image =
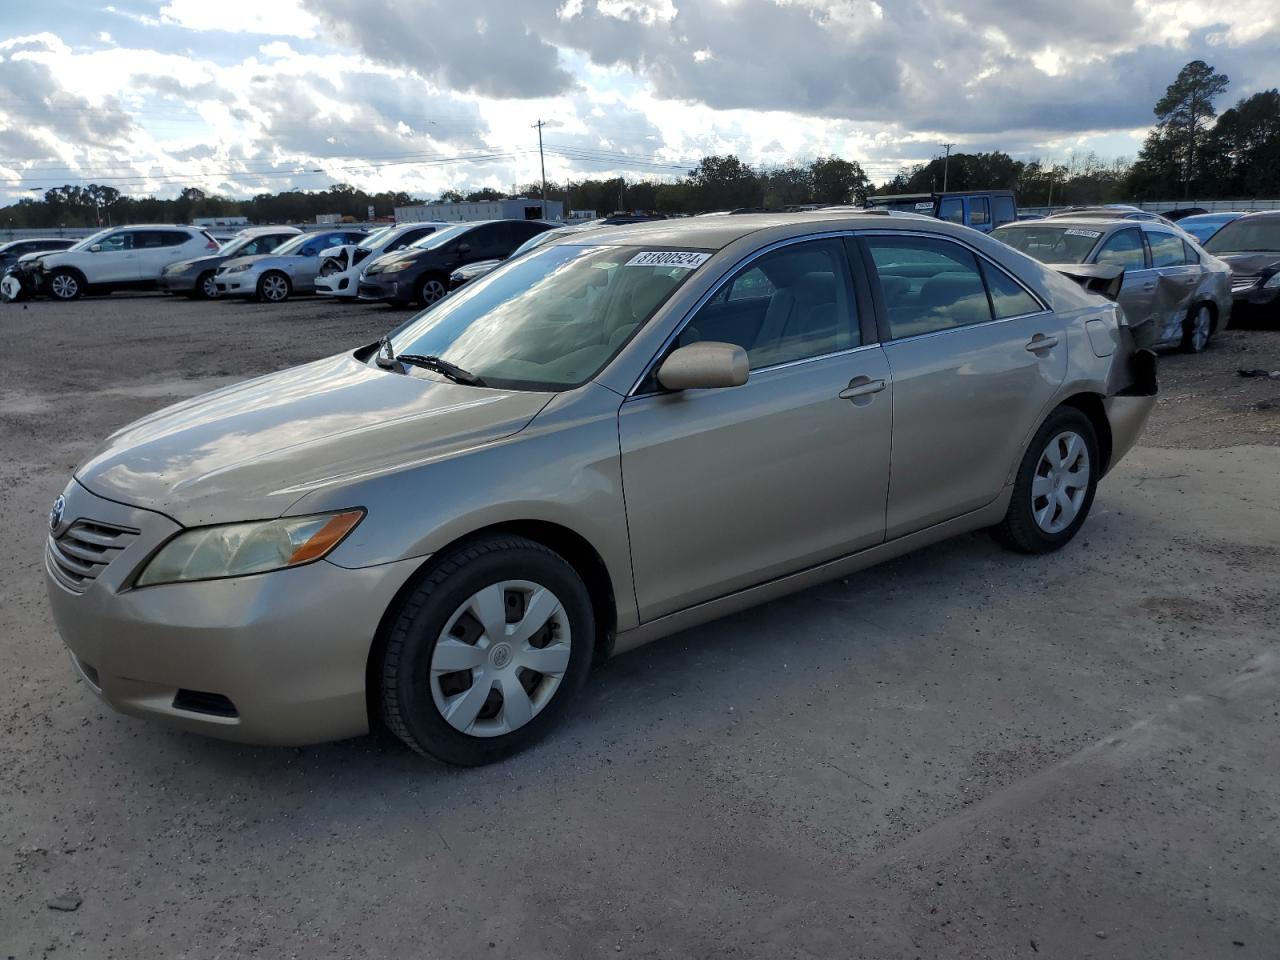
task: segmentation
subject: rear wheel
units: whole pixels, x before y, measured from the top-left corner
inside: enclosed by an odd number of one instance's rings
[[[76,271],[62,268],[55,270],[50,274],[47,285],[50,296],[55,300],[69,301],[79,298],[84,293],[84,284],[83,279]]]
[[[383,714],[390,729],[415,751],[458,765],[469,766],[491,762],[524,749],[544,736],[560,720],[587,677],[592,656],[595,618],[584,582],[563,558],[540,544],[515,536],[493,536],[462,545],[439,561],[397,611],[381,664]]]
[[[1024,455],[1016,476],[1012,497],[1005,518],[994,531],[1006,545],[1026,553],[1039,554],[1057,550],[1073,538],[1085,521],[1094,498],[1101,466],[1095,430],[1087,416],[1073,407],[1059,407],[1046,419]]]
[[[275,303],[286,301],[291,293],[291,285],[287,276],[279,271],[269,271],[260,278],[257,287],[257,298],[261,301]]]
[[[418,302],[424,307],[430,306],[444,297],[448,292],[447,286],[441,278],[433,276],[426,276],[419,283],[417,293]]]
[[[1181,348],[1184,352],[1195,353],[1203,352],[1207,348],[1213,332],[1212,313],[1209,307],[1205,304],[1198,304],[1192,308],[1184,323],[1184,331]]]

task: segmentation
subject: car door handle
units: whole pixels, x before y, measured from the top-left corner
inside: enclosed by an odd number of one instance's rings
[[[1056,346],[1059,342],[1057,336],[1047,336],[1040,334],[1036,334],[1026,345],[1025,349],[1030,352],[1037,352],[1050,349]]]
[[[886,379],[873,379],[863,376],[859,376],[850,381],[848,386],[837,395],[842,399],[853,400],[864,397],[883,391],[887,385]]]
[[[1153,290],[1155,287],[1155,281],[1149,281],[1143,284],[1143,290]]]

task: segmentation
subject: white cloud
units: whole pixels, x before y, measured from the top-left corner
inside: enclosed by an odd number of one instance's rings
[[[219,0],[215,3],[204,0],[169,0],[159,10],[161,22],[197,31],[216,30],[309,38],[316,36],[317,22],[300,0]]]

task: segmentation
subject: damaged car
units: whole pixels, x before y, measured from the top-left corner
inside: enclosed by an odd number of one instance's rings
[[[1227,326],[1232,311],[1231,268],[1199,245],[1187,233],[1159,222],[1118,219],[1109,221],[1061,216],[1034,222],[1013,224],[995,230],[992,236],[1019,251],[1049,265],[1090,265],[1118,267],[1124,270],[1119,299],[1139,348],[1178,348],[1188,352],[1201,352],[1207,347],[1213,335]]]
[[[303,232],[298,228],[289,226],[249,227],[235,235],[212,254],[191,259],[179,260],[166,266],[157,281],[157,288],[170,293],[182,294],[192,298],[215,299],[220,295],[215,279],[218,268],[231,259],[270,253]]]
[[[195,732],[252,743],[303,744],[359,735],[381,722],[416,751],[462,766],[490,762],[528,747],[570,715],[594,661],[972,530],[990,529],[1013,550],[1038,555],[1064,548],[1084,526],[1100,483],[1134,445],[1155,402],[1155,355],[1136,348],[1118,305],[983,234],[944,221],[817,213],[666,220],[561,237],[472,282],[374,342],[170,406],[116,432],[77,469],[50,511],[43,561],[53,618],[87,687],[118,710]]]
[[[1231,271],[1231,290],[1237,306],[1268,312],[1273,319],[1280,314],[1280,211],[1268,211],[1243,215],[1224,226],[1207,243],[1205,249],[1227,263]]]
[[[322,264],[315,282],[316,294],[353,299],[357,297],[361,265],[373,258],[405,248],[451,224],[442,221],[432,222],[413,222],[389,226],[376,230],[355,244],[347,244],[326,249],[321,252]]]

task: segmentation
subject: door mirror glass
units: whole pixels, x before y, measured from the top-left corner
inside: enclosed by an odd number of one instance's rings
[[[701,341],[679,348],[669,355],[658,370],[657,380],[665,388],[671,390],[706,389],[739,386],[747,383],[749,363],[746,351],[738,345],[712,341]]]
[[[472,248],[470,244],[465,242],[459,244],[456,249],[458,254],[466,254],[471,252]]]
[[[101,244],[97,243],[90,246],[90,251],[96,253],[101,252],[102,248]]]

